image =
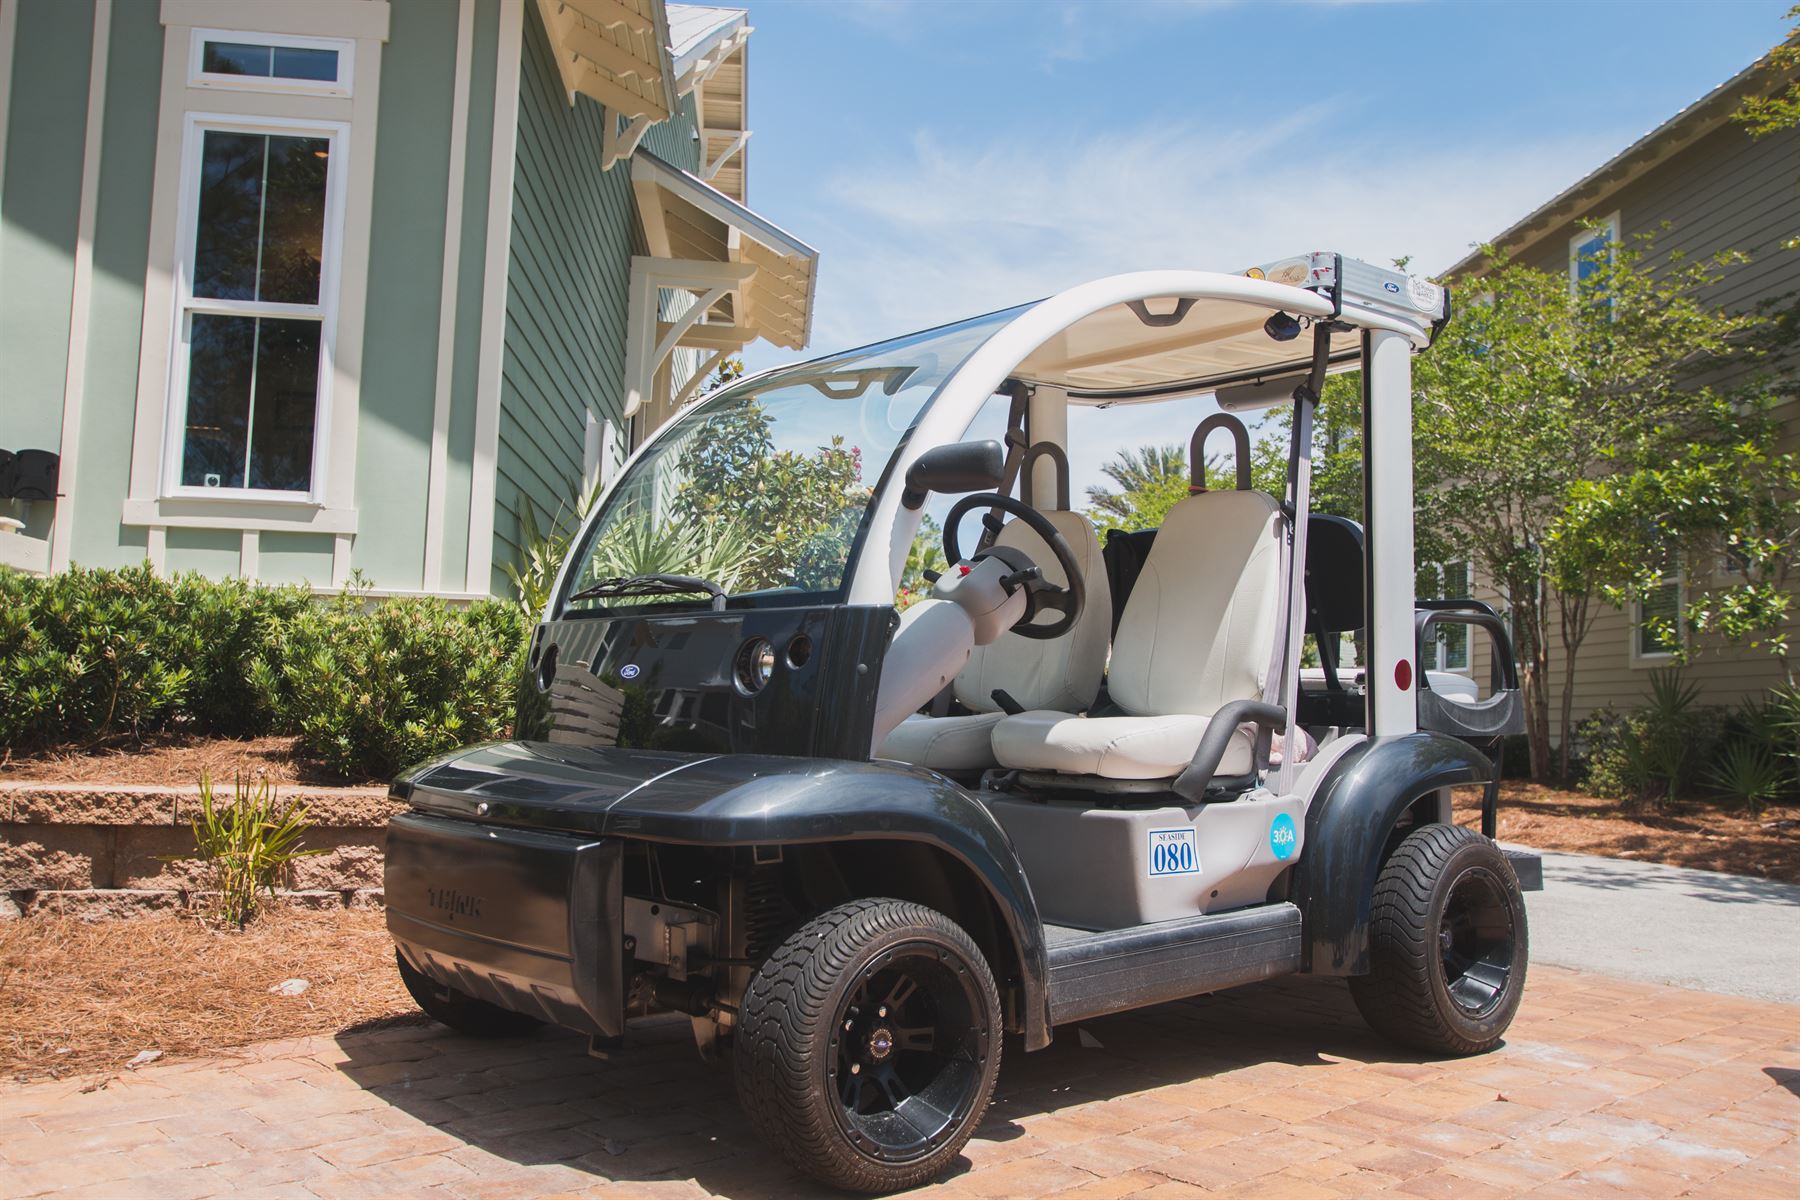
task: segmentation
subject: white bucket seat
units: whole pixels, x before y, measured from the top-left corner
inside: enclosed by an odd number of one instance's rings
[[[1065,509],[1043,512],[1074,549],[1087,590],[1083,613],[1066,635],[1048,640],[1029,639],[1010,632],[974,650],[971,659],[953,681],[953,694],[970,713],[939,717],[913,715],[901,722],[883,742],[876,755],[942,771],[973,771],[995,766],[990,734],[1006,715],[992,693],[1001,689],[1025,709],[1051,708],[1079,712],[1094,701],[1104,672],[1112,606],[1100,546],[1093,526],[1083,514]],[[1046,580],[1062,586],[1067,582],[1060,565],[1046,543],[1024,523],[1014,520],[1004,526],[995,543],[1019,549],[1043,570]]]
[[[1155,780],[1178,776],[1189,764],[1212,715],[1229,701],[1263,699],[1279,626],[1282,520],[1276,500],[1257,491],[1205,491],[1183,500],[1168,512],[1128,601],[1115,637],[1107,681],[1111,704],[1121,715],[1081,717],[1052,705],[1005,718],[993,726],[992,745],[997,762],[1008,768],[1133,780]],[[1253,738],[1241,727],[1216,770],[1219,776],[1244,775],[1255,769]],[[1239,474],[1247,488],[1247,469]]]

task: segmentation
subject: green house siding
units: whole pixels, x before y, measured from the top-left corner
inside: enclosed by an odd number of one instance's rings
[[[53,0],[22,0],[18,7],[9,110],[4,197],[0,199],[0,447],[60,450],[66,356],[45,350],[67,346],[81,182],[93,22],[92,7]],[[32,505],[27,533],[42,538],[49,534],[50,505]]]
[[[636,216],[627,163],[601,170],[604,122],[614,117],[584,95],[570,107],[537,7],[528,4],[524,37],[497,468],[492,589],[506,591],[504,565],[519,560],[520,515],[529,504],[540,525],[569,517],[581,479],[587,410],[622,427],[624,340]],[[698,160],[691,97],[674,118],[652,127],[642,143],[662,157],[692,170]]]
[[[458,15],[456,6],[433,0],[391,0],[390,37],[382,56],[381,100],[375,149],[376,161],[355,488],[358,523],[351,564],[382,587],[418,589],[423,581],[430,457],[434,420],[440,302],[451,147]],[[464,161],[477,169],[465,172],[459,274],[474,260],[476,275],[459,282],[479,299],[485,203],[488,174],[496,3],[481,5],[471,63],[485,61],[486,91],[479,123],[471,116]],[[472,430],[476,363],[467,361],[452,387],[453,404],[466,408]],[[461,509],[446,503],[444,525],[467,525],[466,485]],[[448,559],[446,586],[461,586],[460,560]],[[459,331],[459,341],[479,341],[478,302],[476,320]],[[462,443],[460,466],[466,479],[473,441]],[[329,539],[323,540],[324,562],[312,577],[329,576]],[[472,79],[471,96],[482,85]],[[475,244],[468,247],[472,221]]]
[[[142,323],[157,126],[157,101],[162,71],[163,35],[156,4],[132,0],[113,5],[103,120],[85,381],[80,433],[79,485],[74,494],[73,561],[90,565],[124,566],[142,562],[146,552],[145,529],[121,527],[119,520],[129,476]]]

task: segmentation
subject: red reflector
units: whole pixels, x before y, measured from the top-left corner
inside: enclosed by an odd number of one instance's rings
[[[971,573],[972,567],[965,565],[959,565],[958,569],[960,575],[965,576]]]
[[[1403,691],[1409,690],[1412,682],[1412,669],[1409,661],[1403,660],[1396,663],[1394,674],[1396,686]]]

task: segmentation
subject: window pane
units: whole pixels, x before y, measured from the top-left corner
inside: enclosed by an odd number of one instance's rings
[[[192,316],[187,408],[181,471],[181,484],[192,487],[241,487],[248,435],[251,376],[257,322],[256,318],[199,314]]]
[[[271,46],[209,41],[204,44],[203,69],[206,73],[266,77],[271,73]]]
[[[269,136],[266,208],[263,221],[260,300],[288,303],[312,304],[318,303],[326,186],[329,164],[329,140],[324,138]]]
[[[333,82],[338,79],[338,51],[308,48],[274,47],[272,75],[277,78]]]
[[[1445,667],[1454,670],[1468,669],[1469,663],[1469,626],[1460,624],[1446,624],[1441,627],[1444,646],[1443,658]],[[1443,565],[1444,598],[1469,598],[1472,592],[1469,564],[1465,562],[1452,562]]]
[[[321,326],[319,321],[196,314],[192,317],[188,392],[181,475],[183,486],[305,491],[311,489]]]
[[[339,53],[335,49],[301,48],[237,42],[206,41],[203,52],[203,72],[214,74],[329,82],[337,82]]]
[[[329,139],[314,137],[295,137],[207,130],[203,142],[193,290],[196,297],[306,304],[318,303],[325,199],[329,167]]]
[[[194,296],[223,299],[254,299],[265,154],[268,139],[265,135],[222,131],[206,131],[203,140],[193,286]]]
[[[263,318],[260,322],[253,417],[250,423],[249,488],[306,492],[312,487],[312,469],[320,348],[321,322],[311,320]]]
[[[1638,650],[1641,655],[1668,654],[1673,648],[1671,642],[1675,639],[1679,617],[1679,582],[1671,580],[1648,592],[1640,603],[1640,622],[1637,630]]]

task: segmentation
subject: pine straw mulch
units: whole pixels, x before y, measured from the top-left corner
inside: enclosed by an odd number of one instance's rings
[[[330,1033],[384,1019],[418,1016],[395,970],[392,945],[380,911],[346,910],[315,912],[273,908],[239,932],[220,932],[192,916],[163,914],[119,921],[88,921],[68,916],[39,916],[0,923],[0,1079],[58,1078],[93,1072],[115,1073],[142,1050],[158,1050],[167,1059],[209,1055],[261,1040]],[[299,996],[273,995],[268,989],[294,977],[310,984]]]
[[[294,736],[273,736],[239,739],[167,734],[141,740],[123,740],[80,750],[60,750],[19,757],[0,755],[0,781],[192,786],[206,773],[216,782],[228,782],[240,776],[251,781],[266,779],[274,785],[350,786],[384,782],[345,778],[302,753]]]
[[[1508,781],[1503,785],[1498,814],[1499,839],[1547,851],[1593,854],[1800,883],[1800,810],[1776,806],[1753,818],[1743,808],[1694,799],[1655,809],[1639,809],[1589,795],[1526,782]],[[1457,822],[1479,827],[1480,789],[1458,789],[1454,795]]]

